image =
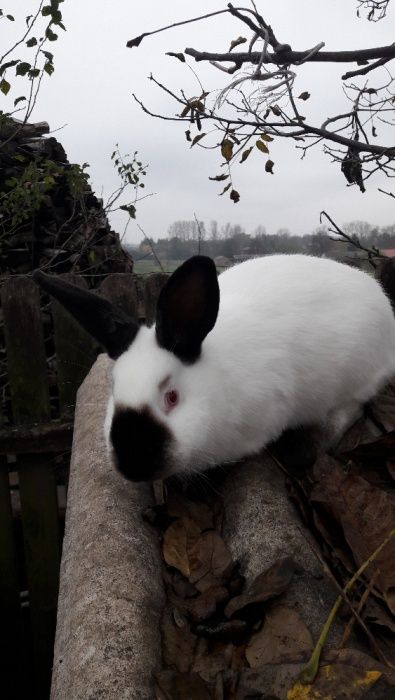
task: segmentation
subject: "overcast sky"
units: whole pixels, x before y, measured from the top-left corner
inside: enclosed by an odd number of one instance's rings
[[[356,186],[348,188],[337,164],[332,164],[319,145],[302,161],[292,142],[276,140],[271,146],[271,157],[275,164],[275,176],[264,172],[265,157],[256,150],[244,166],[234,170],[234,185],[241,194],[241,201],[235,205],[226,196],[218,197],[221,183],[209,182],[208,177],[221,173],[219,152],[202,150],[197,145],[191,150],[185,140],[185,125],[156,120],[144,114],[131,98],[134,91],[152,111],[174,115],[177,109],[147,78],[150,73],[174,89],[184,88],[188,96],[198,95],[199,88],[191,71],[175,59],[165,56],[165,51],[181,51],[187,46],[206,50],[227,51],[231,40],[244,32],[236,19],[224,16],[175,29],[144,40],[138,49],[126,49],[126,41],[143,32],[225,7],[226,1],[147,0],[136,2],[129,0],[64,0],[62,10],[67,31],[53,44],[56,70],[51,78],[46,78],[33,116],[35,121],[47,120],[53,130],[63,127],[56,135],[66,149],[70,161],[90,164],[92,186],[99,196],[107,197],[118,184],[109,158],[116,142],[124,153],[138,150],[142,160],[149,164],[145,191],[157,193],[138,205],[138,223],[153,238],[165,235],[170,224],[177,219],[193,219],[194,213],[207,223],[214,219],[221,225],[227,222],[242,224],[249,233],[260,224],[271,234],[284,227],[298,234],[308,233],[319,225],[319,212],[324,208],[339,224],[359,218],[381,225],[395,223],[395,201],[377,192],[378,187],[391,188],[391,181],[378,177],[369,179],[367,192],[363,195]],[[385,20],[375,24],[356,18],[356,0],[257,0],[258,7],[281,41],[303,51],[324,40],[328,50],[374,47],[392,43],[395,23],[394,0]],[[304,112],[310,121],[320,124],[329,116],[349,110],[340,79],[344,66],[315,65],[302,66],[298,71],[296,94],[305,90],[311,93],[310,101],[303,104]],[[206,89],[213,90],[224,86],[230,77],[214,68],[191,61]],[[23,25],[25,15],[32,14],[38,5],[37,0],[9,0],[5,8],[15,16],[16,22],[6,28],[9,32]],[[378,142],[394,145],[394,133],[378,129]],[[128,240],[141,241],[141,235],[133,221],[128,230]],[[118,231],[123,230],[123,221],[118,214],[111,222]],[[5,40],[5,25],[3,21],[0,36],[2,45]]]

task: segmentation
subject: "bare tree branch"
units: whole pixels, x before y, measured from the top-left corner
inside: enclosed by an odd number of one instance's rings
[[[355,62],[360,63],[375,59],[387,58],[389,60],[395,57],[395,44],[392,45],[367,49],[336,51],[321,51],[313,55],[309,58],[310,49],[302,51],[286,50],[280,53],[269,53],[263,62],[267,64],[281,65],[288,64],[296,65],[307,60],[310,62],[343,63]],[[215,52],[199,51],[193,48],[185,48],[185,54],[189,55],[198,62],[202,61],[233,62],[240,68],[245,63],[257,64],[261,56],[261,52],[233,52],[219,53]]]
[[[180,114],[170,115],[154,114],[137,97],[133,96],[145,112],[167,120],[189,122],[191,128],[186,131],[187,140],[200,147],[219,148],[226,164],[231,167],[244,147],[241,163],[245,161],[254,146],[269,157],[264,170],[273,174],[273,163],[270,159],[268,143],[276,138],[291,138],[304,144],[299,147],[306,154],[307,149],[322,141],[325,153],[342,166],[341,170],[349,185],[357,184],[364,193],[366,180],[378,171],[389,177],[395,176],[395,143],[376,143],[378,124],[395,125],[395,83],[386,66],[395,56],[395,45],[342,51],[323,51],[324,44],[321,40],[312,48],[297,52],[288,44],[280,43],[273,29],[252,4],[254,9],[237,7],[228,2],[227,9],[222,11],[230,14],[251,32],[248,51],[232,51],[241,41],[230,42],[231,50],[225,53],[202,51],[187,47],[183,53],[199,62],[208,62],[222,73],[234,74],[230,82],[217,92],[210,95],[200,85],[201,97],[188,98],[185,89],[177,94],[151,76],[151,80],[181,106]],[[380,75],[382,83],[371,86],[367,81],[362,85],[348,82],[343,87],[346,98],[351,102],[350,108],[340,114],[330,115],[321,126],[308,122],[297,100],[309,100],[310,94],[306,91],[297,96],[293,90],[298,68],[306,63],[355,63],[364,67],[347,72],[342,77],[343,81],[371,74]],[[363,8],[368,11],[368,19],[372,19],[377,11],[385,12],[389,2],[358,1],[358,9]],[[216,12],[186,22],[212,18]],[[207,121],[215,128],[202,130],[202,124]],[[258,140],[247,149],[247,144],[258,135]],[[191,130],[197,128],[195,137]]]

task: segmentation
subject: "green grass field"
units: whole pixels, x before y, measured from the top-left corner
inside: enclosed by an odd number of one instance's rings
[[[162,272],[159,266],[155,260],[138,260],[134,262],[134,273],[140,275],[148,274],[156,272]],[[170,260],[166,261],[162,261],[161,260],[164,272],[172,273],[183,261],[176,260]]]

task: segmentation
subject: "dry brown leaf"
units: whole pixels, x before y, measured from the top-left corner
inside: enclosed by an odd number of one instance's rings
[[[203,593],[193,598],[189,598],[185,600],[175,597],[172,601],[176,607],[194,621],[198,622],[206,620],[212,616],[216,611],[218,605],[229,598],[229,591],[224,587],[216,586],[208,589]]]
[[[299,681],[287,692],[287,700],[334,700],[337,698],[344,700],[358,700],[366,696],[367,692],[378,682],[382,674],[376,670],[366,671],[361,671],[342,664],[335,664],[322,666],[313,684],[305,685]]]
[[[390,700],[395,696],[395,673],[373,658],[355,649],[340,649],[327,652],[313,685],[303,685],[298,682],[288,691],[287,700],[359,700],[363,698],[367,700]]]
[[[357,447],[364,441],[365,427],[366,422],[365,417],[362,416],[345,432],[340,441],[336,447],[336,453],[339,454],[346,453],[350,452]]]
[[[313,647],[313,642],[310,633],[298,612],[290,607],[278,605],[267,612],[263,628],[253,636],[246,649],[246,658],[251,668],[258,669],[268,664],[293,663],[306,661]]]
[[[163,543],[163,552],[164,558],[167,564],[179,570],[185,576],[189,578],[191,573],[189,553],[194,544],[199,540],[201,532],[200,527],[191,518],[183,517],[171,524],[164,534]]]
[[[196,674],[178,673],[172,670],[165,670],[155,674],[156,686],[156,700],[212,700],[212,696],[206,683]]]
[[[348,458],[353,459],[360,460],[364,462],[368,462],[374,460],[390,461],[395,459],[395,431],[393,431],[371,442],[359,445],[350,452],[346,453]]]
[[[395,430],[395,383],[390,383],[385,388],[369,405],[371,411],[374,416],[383,426],[387,431],[391,431]]]
[[[190,671],[193,665],[196,646],[198,641],[196,635],[193,634],[187,621],[185,618],[180,618],[183,622],[182,626],[175,621],[174,613],[168,605],[163,612],[161,623],[162,645],[162,652],[164,664],[175,668],[182,673]]]
[[[198,502],[190,500],[184,495],[173,490],[168,493],[166,505],[167,514],[171,517],[177,518],[186,517],[190,517],[199,526],[201,530],[212,529],[214,520],[213,513],[213,509],[208,507],[205,503],[198,501]]]
[[[253,146],[252,146],[243,151],[241,161],[240,159],[240,163],[242,163],[248,158],[250,154],[253,149]]]
[[[213,683],[218,676],[232,665],[234,645],[230,643],[223,643],[205,639],[199,638],[192,671],[198,674],[203,680]]]
[[[260,140],[257,140],[256,143],[256,147],[262,152],[266,154],[270,153],[268,148],[264,142]]]
[[[199,623],[194,626],[194,630],[198,636],[201,636],[211,640],[236,643],[244,638],[249,629],[248,623],[243,620],[236,619],[232,620]]]
[[[231,160],[233,153],[233,145],[234,145],[232,141],[228,139],[224,139],[221,144],[221,153],[224,159],[228,162]]]
[[[395,526],[395,505],[388,493],[370,484],[361,477],[347,474],[340,463],[328,456],[324,456],[316,464],[314,470],[316,481],[311,497],[313,501],[323,503],[328,507],[342,527],[345,538],[353,554],[357,567],[361,566],[385,539]],[[366,575],[369,579],[375,570],[380,569],[375,584],[375,589],[381,592],[392,613],[395,613],[395,537],[388,544],[366,571]]]
[[[212,530],[201,533],[200,537],[192,542],[188,549],[190,573],[189,578],[190,582],[194,584],[199,591],[203,592],[212,587],[225,583],[230,576],[234,567],[234,563],[229,550],[220,536],[216,531]]]
[[[232,599],[225,608],[225,614],[229,618],[239,613],[248,606],[258,603],[264,602],[283,593],[288,587],[295,571],[295,563],[291,557],[286,557],[276,562],[267,570],[256,577],[247,591]]]
[[[230,45],[229,52],[236,47],[242,44],[247,42],[247,39],[244,37],[240,36],[236,39],[232,40]]]
[[[265,166],[265,171],[271,174],[275,174],[273,172],[274,163],[273,161],[269,159],[266,163]]]

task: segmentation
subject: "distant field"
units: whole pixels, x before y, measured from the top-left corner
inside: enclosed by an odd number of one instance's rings
[[[135,274],[147,274],[155,272],[161,272],[159,265],[153,260],[138,260],[134,262],[134,268],[133,270]],[[183,262],[178,260],[169,260],[167,261],[162,261],[163,271],[171,273]]]

